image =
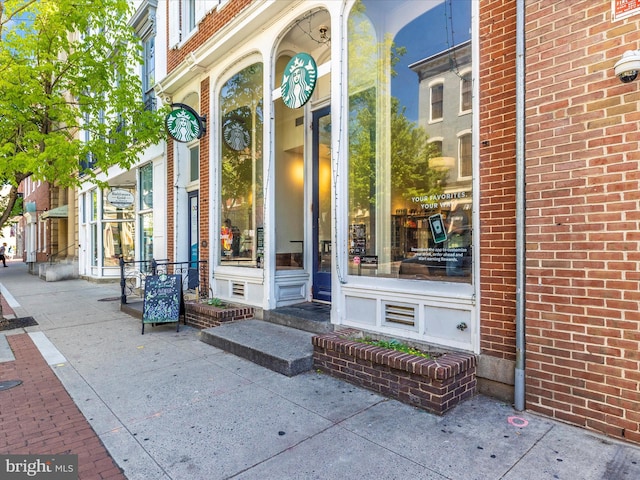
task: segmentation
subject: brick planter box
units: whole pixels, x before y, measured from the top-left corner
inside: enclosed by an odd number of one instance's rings
[[[473,396],[476,390],[476,355],[464,353],[445,353],[434,359],[430,359],[353,341],[348,339],[349,335],[357,334],[353,329],[312,337],[314,349],[313,358],[315,368],[357,385],[439,415],[443,414],[464,400]]]
[[[224,308],[214,306],[203,303],[187,302],[185,305],[185,314],[186,324],[200,329],[204,329],[217,326],[223,324],[241,320],[250,319],[254,317],[254,308],[245,306],[236,306],[232,305]]]

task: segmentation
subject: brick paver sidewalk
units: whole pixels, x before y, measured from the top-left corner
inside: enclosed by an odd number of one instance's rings
[[[13,310],[9,305],[7,301],[4,296],[0,294],[0,303],[2,307],[2,316],[7,317],[14,315],[14,311]],[[2,319],[1,317],[0,320]]]
[[[78,454],[78,479],[83,480],[112,479],[126,479],[120,468],[113,461],[103,444],[41,355],[27,333],[6,336],[14,354],[16,361],[0,362],[0,381],[13,380],[21,380],[23,384],[0,392],[0,454]]]

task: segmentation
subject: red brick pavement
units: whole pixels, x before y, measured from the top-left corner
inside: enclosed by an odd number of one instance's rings
[[[2,316],[7,317],[14,314],[14,312],[7,302],[7,301],[4,296],[0,294],[0,301],[2,308]]]
[[[78,454],[78,480],[119,479],[126,479],[120,468],[114,462],[99,438],[75,404],[27,334],[7,335],[7,340],[14,353],[15,361],[0,362],[0,381],[9,380],[22,380],[21,385],[0,392],[0,454]]]

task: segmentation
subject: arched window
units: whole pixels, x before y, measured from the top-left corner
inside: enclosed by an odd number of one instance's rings
[[[263,247],[263,213],[264,205],[262,176],[263,168],[263,68],[262,63],[255,63],[235,74],[223,85],[220,95],[221,141],[220,220],[221,227],[220,244],[220,264],[253,267],[262,265]]]

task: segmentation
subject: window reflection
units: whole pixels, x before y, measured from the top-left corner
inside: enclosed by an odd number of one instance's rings
[[[349,18],[349,272],[355,275],[470,282],[472,250],[471,227],[472,198],[471,101],[471,45],[469,37],[452,39],[451,32],[470,32],[472,1],[440,2],[421,2],[360,0],[354,5]],[[414,16],[406,17],[409,10]]]
[[[221,222],[220,243],[221,263],[229,265],[250,266],[260,266],[263,253],[263,208],[262,175],[263,83],[262,64],[258,63],[246,68],[227,81],[223,87],[220,95],[222,151],[221,180]]]

